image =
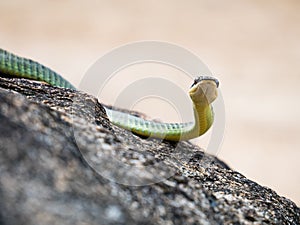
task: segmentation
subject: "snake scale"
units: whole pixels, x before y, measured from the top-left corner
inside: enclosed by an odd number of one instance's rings
[[[120,127],[131,131],[136,134],[146,137],[151,137],[173,141],[188,140],[202,135],[212,126],[214,118],[213,108],[211,104],[217,97],[217,90],[219,83],[217,79],[209,76],[200,76],[195,79],[189,91],[190,97],[193,103],[194,118],[194,122],[180,123],[163,123],[145,120],[141,118],[122,112],[106,108],[107,115],[112,123]],[[77,90],[74,86],[60,75],[49,68],[39,63],[27,58],[20,57],[0,48],[0,76],[25,78],[45,82],[53,86]]]

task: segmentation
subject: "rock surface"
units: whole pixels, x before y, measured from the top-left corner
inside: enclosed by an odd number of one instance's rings
[[[144,139],[113,125],[109,121],[101,104],[94,97],[80,92],[52,87],[48,85],[22,79],[0,79],[0,224],[148,224],[162,224],[166,225],[179,224],[300,224],[300,209],[291,201],[278,195],[271,189],[263,187],[231,169],[219,159],[205,153],[202,149],[187,142],[174,143],[152,139]]]

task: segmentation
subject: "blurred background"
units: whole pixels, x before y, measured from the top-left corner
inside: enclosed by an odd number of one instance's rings
[[[240,1],[194,0],[187,1],[171,0],[158,1],[150,0],[146,1],[134,0],[128,1],[102,0],[63,0],[57,1],[29,0],[25,1],[17,0],[2,1],[0,3],[0,47],[16,54],[34,59],[46,65],[60,73],[77,87],[87,70],[97,59],[114,48],[129,42],[145,40],[158,40],[177,44],[195,53],[221,81],[221,89],[225,104],[226,116],[226,129],[222,145],[217,153],[218,157],[226,162],[229,166],[262,185],[269,187],[300,205],[300,103],[300,0],[244,0]],[[156,107],[150,102],[151,108],[144,110],[148,115],[163,120],[170,118],[162,106]],[[140,66],[132,70],[128,68],[127,73],[144,72],[146,67]],[[151,67],[153,71],[162,70],[166,75],[168,69]],[[99,100],[109,104],[109,96]],[[174,82],[182,82],[179,75]],[[195,141],[201,146],[201,137]]]

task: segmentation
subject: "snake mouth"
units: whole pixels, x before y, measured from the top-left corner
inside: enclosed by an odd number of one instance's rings
[[[190,88],[194,87],[194,86],[203,81],[208,80],[214,81],[218,89],[219,85],[219,81],[215,78],[210,76],[198,76],[200,77],[196,77],[194,80],[194,83],[192,84]]]

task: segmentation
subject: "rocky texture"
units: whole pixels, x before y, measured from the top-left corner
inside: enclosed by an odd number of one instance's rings
[[[163,224],[167,225],[176,224],[300,224],[300,209],[291,201],[278,195],[270,189],[249,180],[239,173],[230,169],[227,165],[215,157],[204,153],[202,149],[188,142],[174,143],[159,140],[143,139],[115,126],[110,123],[101,104],[93,97],[83,93],[54,87],[39,83],[20,79],[0,79],[0,224]]]

